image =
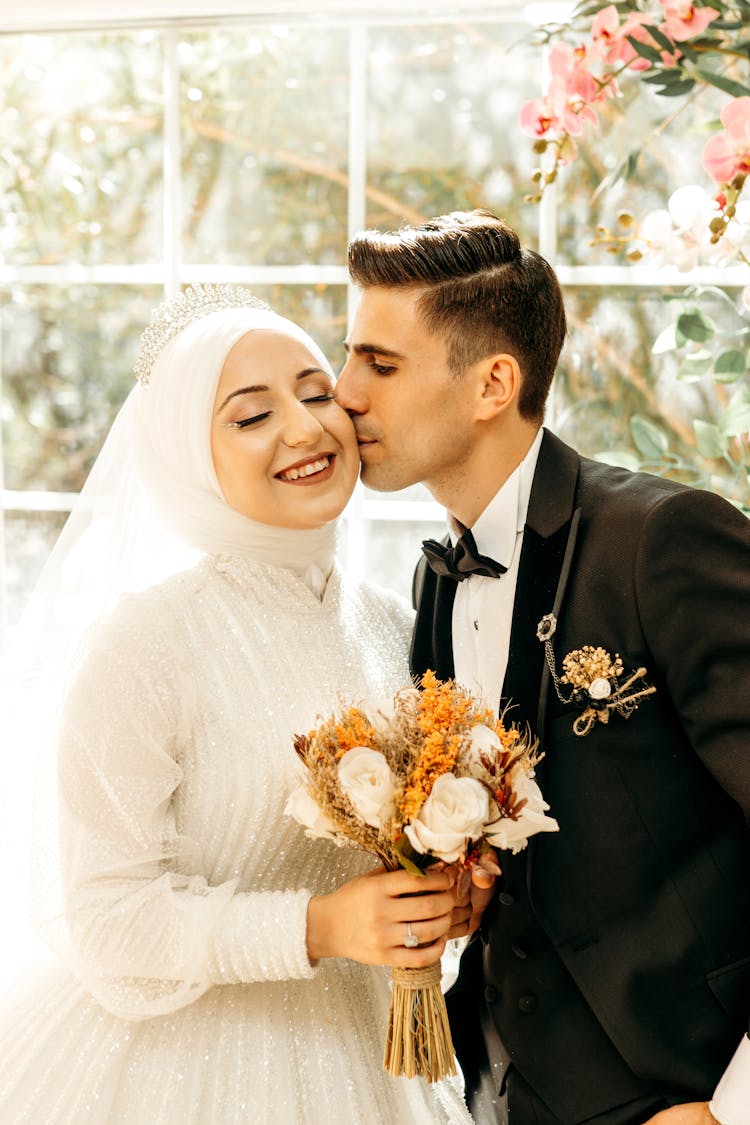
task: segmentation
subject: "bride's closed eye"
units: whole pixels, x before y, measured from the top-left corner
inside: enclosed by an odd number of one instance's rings
[[[323,393],[300,400],[306,403],[325,403],[334,401],[334,395],[333,390],[329,392]]]
[[[269,410],[247,418],[230,422],[228,425],[241,429],[247,428],[268,418],[273,412]],[[333,391],[329,391],[301,399],[304,404],[324,404],[335,401]]]

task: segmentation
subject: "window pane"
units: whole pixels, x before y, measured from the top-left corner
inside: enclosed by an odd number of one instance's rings
[[[184,257],[186,261],[273,265],[304,262],[341,264],[345,259],[347,210],[348,34],[343,29],[267,26],[259,24],[243,30],[213,30],[186,37],[180,45],[183,140]]]
[[[138,336],[149,319],[150,309],[161,300],[161,290],[154,287],[137,289],[117,286],[13,287],[1,310],[0,329],[2,336],[2,411],[5,487],[12,490],[79,491],[117,410],[131,388]]]
[[[7,158],[0,162],[0,259],[12,264],[151,262],[161,257],[162,159],[161,40],[155,31],[127,35],[78,34],[0,37],[0,121]]]
[[[422,540],[426,538],[442,538],[446,530],[444,519],[431,522],[377,520],[367,522],[364,527],[366,572],[368,579],[381,585],[395,590],[411,602],[412,579],[415,567],[420,557]]]
[[[319,345],[329,360],[335,373],[340,372],[345,360],[343,341],[346,335],[346,287],[321,284],[300,286],[301,285],[254,285],[249,287],[255,295],[269,304],[274,311],[300,325]]]
[[[522,203],[536,158],[517,127],[521,101],[538,95],[540,83],[539,52],[534,53],[525,41],[529,29],[527,24],[458,21],[452,25],[377,27],[368,36],[368,175],[367,226],[390,228],[449,210],[487,207],[503,215],[526,241],[536,242],[536,216],[533,208]]]

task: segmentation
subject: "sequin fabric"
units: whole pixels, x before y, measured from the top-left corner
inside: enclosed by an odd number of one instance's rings
[[[336,959],[310,966],[304,945],[307,901],[372,866],[370,857],[307,836],[282,810],[299,774],[291,738],[343,700],[369,703],[389,696],[407,680],[408,611],[398,599],[368,587],[349,585],[335,569],[321,601],[290,572],[242,558],[212,557],[157,589],[123,599],[114,615],[94,632],[73,681],[60,742],[61,823],[68,922],[77,958],[76,976],[62,968],[37,981],[0,1027],[0,1121],[5,1125],[226,1125],[252,1122],[285,1125],[400,1125],[471,1120],[454,1086],[391,1078],[381,1068],[389,995],[388,970]]]

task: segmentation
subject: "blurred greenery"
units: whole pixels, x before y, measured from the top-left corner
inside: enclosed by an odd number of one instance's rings
[[[161,260],[162,165],[163,135],[162,40],[156,31],[128,35],[90,34],[29,35],[0,38],[0,261],[10,265],[82,264],[156,262]]]

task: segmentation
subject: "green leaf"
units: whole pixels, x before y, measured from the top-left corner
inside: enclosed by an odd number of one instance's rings
[[[425,874],[414,862],[402,853],[397,852],[400,865],[408,872],[413,875],[417,875],[421,876]]]
[[[661,52],[647,44],[640,41],[631,36],[626,36],[627,40],[639,56],[650,62],[659,64],[662,60],[661,56]]]
[[[728,437],[735,436],[740,436],[750,432],[750,388],[742,386],[732,396],[719,420],[719,427],[721,434]]]
[[[651,84],[662,84],[667,85],[673,82],[685,81],[687,76],[681,68],[676,67],[674,68],[666,68],[647,75],[642,78],[642,81]]]
[[[649,419],[641,415],[632,415],[630,422],[630,429],[633,440],[641,456],[649,460],[660,459],[668,450],[668,439],[664,430]]]
[[[630,152],[626,158],[600,181],[593,194],[592,199],[595,200],[600,197],[614,185],[621,180],[628,180],[635,174],[641,154],[641,150],[637,149]]]
[[[707,83],[734,97],[750,96],[750,87],[734,80],[705,68],[697,67],[697,74]]]
[[[675,322],[666,327],[659,335],[653,345],[651,350],[653,355],[660,355],[675,350],[678,346],[676,331],[677,326]]]
[[[410,873],[416,875],[424,875],[424,872],[411,857],[417,855],[405,834],[401,839],[397,840],[395,847],[399,862],[404,869]]]
[[[717,357],[714,369],[715,380],[720,383],[731,383],[744,374],[747,368],[745,353],[738,349],[731,349],[722,353]]]
[[[702,420],[696,419],[693,424],[698,450],[702,456],[711,459],[723,457],[726,451],[727,443],[722,437],[717,426]]]
[[[651,25],[644,25],[644,29],[651,37],[658,46],[671,55],[675,52],[675,44],[655,26]]]
[[[703,350],[684,357],[677,374],[677,378],[684,382],[697,381],[711,369],[713,362],[713,357],[711,353]]]
[[[676,82],[655,91],[661,96],[666,97],[680,97],[690,92],[695,86],[695,82],[691,77],[681,82]]]
[[[713,321],[697,307],[686,311],[678,317],[677,326],[677,335],[696,342],[704,342],[714,336],[717,330]]]
[[[621,449],[613,449],[598,452],[594,455],[593,459],[598,462],[627,469],[634,472],[640,470],[640,460],[632,451]]]

